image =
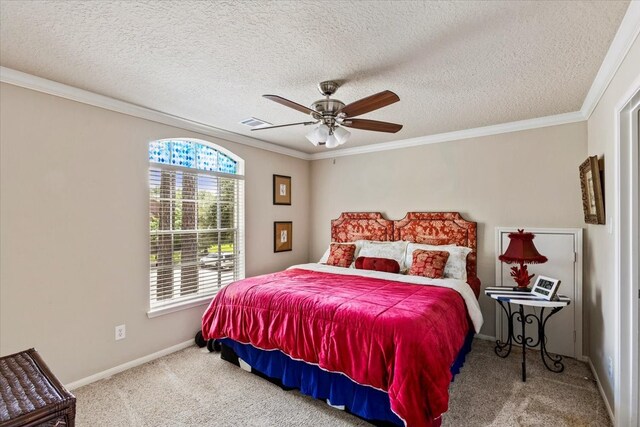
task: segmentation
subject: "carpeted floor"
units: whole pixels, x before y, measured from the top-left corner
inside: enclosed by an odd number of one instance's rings
[[[77,426],[364,426],[370,425],[355,417],[295,392],[286,392],[274,385],[221,360],[219,355],[194,346],[74,391],[77,398]],[[526,384],[520,381],[520,351],[503,360],[495,356],[492,342],[475,340],[464,367],[450,387],[450,411],[444,415],[443,426],[611,426],[603,401],[586,364],[567,358],[565,373],[555,374],[546,370],[535,353],[528,354],[528,376]]]

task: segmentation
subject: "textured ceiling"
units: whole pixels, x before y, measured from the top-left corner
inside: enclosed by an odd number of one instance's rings
[[[221,2],[1,1],[0,6],[0,65],[189,119],[310,153],[318,151],[303,137],[309,128],[297,127],[251,132],[238,121],[253,116],[277,124],[307,120],[306,115],[261,98],[262,93],[277,94],[307,106],[321,97],[315,87],[320,80],[335,79],[344,82],[334,97],[348,103],[388,88],[398,94],[402,101],[361,117],[405,124],[397,135],[354,130],[346,147],[405,139],[579,110],[626,10],[629,1],[398,2],[392,1],[299,1]]]

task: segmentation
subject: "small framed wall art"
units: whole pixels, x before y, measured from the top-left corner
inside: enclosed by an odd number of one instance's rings
[[[274,222],[274,252],[283,252],[292,250],[292,221],[281,221],[279,222]]]
[[[601,168],[597,156],[590,156],[579,166],[584,216],[585,223],[596,224],[605,224],[605,218],[603,192],[601,177]]]
[[[291,176],[275,175],[274,173],[273,178],[273,205],[291,205]]]
[[[550,300],[554,299],[561,281],[560,280],[547,277],[543,276],[538,276],[532,288],[531,293],[541,298],[546,300]]]

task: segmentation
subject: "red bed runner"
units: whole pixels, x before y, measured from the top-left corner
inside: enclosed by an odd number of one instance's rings
[[[291,270],[250,278],[233,283],[220,291],[203,316],[202,329],[205,339],[228,338],[266,350],[278,349],[293,358],[318,365],[325,370],[343,373],[359,384],[368,385],[388,392],[392,410],[410,426],[431,426],[433,421],[448,409],[448,389],[451,378],[450,367],[463,343],[469,326],[465,303],[457,291],[441,287],[416,285],[381,279],[316,272],[302,269]]]

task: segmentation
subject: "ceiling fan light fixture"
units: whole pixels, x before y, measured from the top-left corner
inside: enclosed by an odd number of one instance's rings
[[[318,145],[326,142],[329,135],[329,127],[323,124],[321,124],[306,135],[306,137],[314,146],[318,146]]]
[[[337,140],[339,145],[342,145],[347,142],[351,134],[351,133],[342,127],[337,126],[334,130],[333,133],[335,136]]]
[[[316,132],[317,134],[317,128],[313,128],[311,131],[306,134],[306,138],[315,146],[317,147],[318,146],[320,142],[317,137]]]
[[[340,143],[335,135],[336,134],[330,134],[326,141],[326,147],[329,148],[334,148],[341,144]]]

